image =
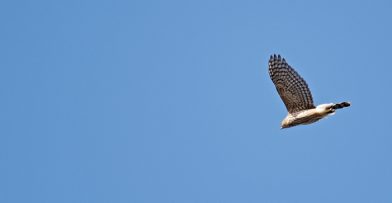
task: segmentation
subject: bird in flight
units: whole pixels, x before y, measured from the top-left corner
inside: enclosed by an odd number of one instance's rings
[[[337,109],[348,107],[352,104],[348,102],[321,104],[316,107],[314,106],[311,92],[306,82],[286,61],[286,60],[279,55],[270,55],[269,64],[269,75],[275,86],[277,91],[286,107],[288,112],[288,114],[283,120],[281,124],[281,128],[287,128],[299,125],[311,124],[329,115],[333,115]]]

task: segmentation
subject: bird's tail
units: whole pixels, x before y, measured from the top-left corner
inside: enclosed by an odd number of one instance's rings
[[[342,102],[340,103],[335,104],[331,107],[334,109],[339,109],[343,108],[348,107],[351,105],[349,102]]]

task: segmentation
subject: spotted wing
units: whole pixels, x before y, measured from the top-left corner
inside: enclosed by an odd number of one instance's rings
[[[269,74],[274,84],[289,113],[293,113],[308,109],[315,108],[313,102],[311,92],[306,82],[281,56],[271,55],[269,62]]]

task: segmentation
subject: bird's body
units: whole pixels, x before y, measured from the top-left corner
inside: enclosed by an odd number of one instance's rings
[[[349,102],[322,104],[315,107],[313,103],[313,98],[306,82],[293,68],[289,66],[285,60],[279,56],[274,55],[270,57],[269,64],[269,74],[278,92],[288,111],[288,114],[282,122],[280,127],[285,128],[291,127],[299,125],[311,124],[327,116],[335,113],[336,109],[338,109],[350,106]]]

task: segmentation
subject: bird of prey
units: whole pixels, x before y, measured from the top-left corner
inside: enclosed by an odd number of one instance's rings
[[[314,106],[311,92],[306,82],[286,61],[286,60],[279,55],[270,55],[269,64],[269,75],[275,86],[277,91],[286,107],[288,112],[288,114],[283,120],[281,124],[281,128],[287,128],[299,125],[311,124],[329,115],[335,114],[335,110],[351,106],[349,102],[321,104],[316,107]]]

